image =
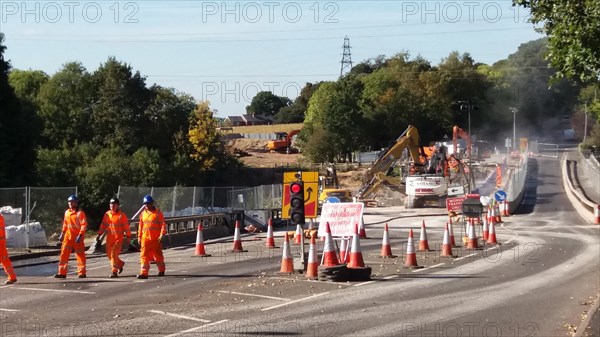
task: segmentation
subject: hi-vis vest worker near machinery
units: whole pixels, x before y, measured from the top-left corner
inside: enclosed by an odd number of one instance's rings
[[[65,211],[63,223],[62,232],[59,237],[59,242],[62,243],[60,256],[59,258],[58,273],[53,276],[56,278],[66,278],[68,261],[72,252],[75,252],[77,260],[77,272],[79,278],[86,278],[86,257],[85,252],[84,239],[87,228],[87,221],[85,213],[80,210],[78,197],[75,195],[70,195],[67,200],[69,208]]]
[[[106,253],[112,268],[112,273],[108,276],[111,278],[115,278],[122,273],[125,262],[119,258],[122,248],[124,236],[125,236],[126,245],[129,245],[131,237],[131,232],[127,216],[120,209],[120,203],[117,197],[110,199],[109,205],[110,209],[105,213],[96,238],[96,241],[101,241],[102,235],[106,232]]]
[[[151,195],[146,195],[143,199],[143,203],[145,207],[141,214],[140,219],[139,226],[137,234],[141,249],[140,256],[141,271],[137,278],[140,279],[147,279],[150,267],[150,262],[153,257],[158,269],[158,276],[165,276],[165,265],[161,242],[163,237],[166,233],[166,225],[164,221],[164,217],[162,212],[154,206],[154,201]]]
[[[12,264],[9,258],[6,243],[5,223],[4,218],[0,213],[0,261],[8,278],[5,282],[6,285],[15,283],[18,280],[14,272]]]

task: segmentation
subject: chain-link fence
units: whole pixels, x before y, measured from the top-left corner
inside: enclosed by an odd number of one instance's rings
[[[282,189],[282,184],[275,184],[252,187],[184,187],[180,186],[170,187],[132,187],[120,186],[118,192],[122,210],[132,219],[140,209],[143,197],[148,194],[152,196],[156,204],[163,212],[166,217],[192,215],[231,210],[249,210],[281,207]]]
[[[67,196],[71,194],[77,194],[77,187],[20,187],[16,188],[0,188],[0,206],[10,206],[13,208],[21,208],[23,222],[40,222],[40,223],[48,235],[60,231],[65,210],[67,206],[66,201]]]

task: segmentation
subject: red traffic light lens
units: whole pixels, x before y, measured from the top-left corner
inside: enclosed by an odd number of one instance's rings
[[[299,184],[293,183],[295,184],[291,184],[290,189],[292,193],[300,193],[302,188],[300,184]]]

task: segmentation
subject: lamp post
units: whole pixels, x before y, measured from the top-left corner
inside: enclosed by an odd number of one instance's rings
[[[468,133],[469,141],[471,144],[471,148],[472,146],[471,127],[471,111],[476,109],[477,111],[478,107],[473,100],[467,100],[463,101],[457,101],[460,106],[460,110],[463,111],[467,111],[468,117]],[[469,171],[469,175],[473,174],[472,173],[471,168],[471,150],[473,149],[468,149],[468,164],[467,164]],[[469,180],[469,182],[468,191],[470,194],[470,190],[471,184]]]
[[[511,107],[509,108],[513,114],[513,147],[512,145],[513,151],[516,147],[516,114],[518,110],[518,109],[514,107]]]

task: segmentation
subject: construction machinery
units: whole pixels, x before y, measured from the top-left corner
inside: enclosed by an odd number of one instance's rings
[[[276,139],[268,141],[267,145],[267,149],[271,152],[283,152],[290,153],[292,149],[292,140],[293,136],[294,136],[300,132],[300,130],[294,130],[289,133],[285,132],[276,132]]]
[[[448,194],[448,187],[460,187],[469,189],[468,180],[465,176],[465,168],[462,157],[455,149],[453,154],[448,154],[448,147],[439,142],[433,146],[426,148],[421,147],[418,131],[414,126],[410,125],[400,136],[393,145],[384,151],[382,153],[367,172],[365,176],[366,182],[358,192],[357,197],[361,200],[373,198],[382,185],[388,185],[399,188],[401,184],[405,184],[405,208],[416,208],[424,206],[428,202],[434,201],[437,206],[445,207],[445,199]],[[393,167],[396,162],[401,159],[405,149],[407,149],[410,157],[404,162],[401,177],[392,176]]]
[[[325,174],[319,176],[319,193],[318,202],[319,206],[326,202],[336,201],[337,202],[352,202],[352,191],[348,189],[340,188],[336,169],[333,164],[325,164]]]

